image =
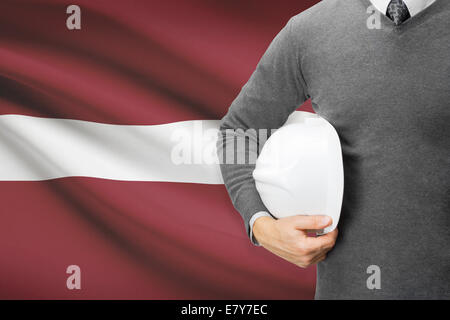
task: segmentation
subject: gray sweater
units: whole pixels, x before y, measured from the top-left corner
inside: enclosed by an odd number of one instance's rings
[[[251,77],[232,104],[222,122],[221,131],[228,129],[278,129],[296,108],[310,97],[316,113],[330,122],[339,134],[343,151],[345,184],[338,239],[334,248],[318,266],[316,299],[397,299],[450,298],[450,29],[450,0],[439,0],[400,26],[396,26],[385,15],[379,15],[379,28],[368,28],[370,0],[324,0],[308,10],[293,17],[275,38],[261,59]],[[252,176],[254,164],[221,164],[224,181],[235,208],[241,213],[248,233],[250,219],[256,212],[267,211],[258,194]],[[380,268],[381,288],[369,289],[367,283],[372,264]],[[219,152],[231,142],[229,138],[218,142]],[[257,151],[246,148],[247,157]],[[242,131],[236,131],[235,136],[242,135]]]

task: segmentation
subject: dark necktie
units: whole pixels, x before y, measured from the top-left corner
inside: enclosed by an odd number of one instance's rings
[[[411,17],[408,9],[404,1],[400,0],[392,0],[389,4],[387,10],[387,14],[386,12],[387,17],[391,19],[394,23],[394,24],[398,26]]]

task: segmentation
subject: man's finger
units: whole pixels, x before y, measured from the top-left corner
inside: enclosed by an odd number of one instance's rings
[[[292,217],[295,228],[301,230],[305,231],[308,230],[316,230],[323,229],[328,226],[332,224],[332,220],[331,217],[322,215],[317,215],[309,216],[303,215],[300,215]]]
[[[327,250],[331,249],[334,245],[338,234],[338,230],[334,228],[334,230],[324,235],[316,237],[309,237],[304,240],[308,242],[307,245],[311,248],[321,250]]]
[[[324,254],[320,255],[315,259],[313,260],[311,264],[313,265],[318,263],[326,259],[327,255],[325,252]]]

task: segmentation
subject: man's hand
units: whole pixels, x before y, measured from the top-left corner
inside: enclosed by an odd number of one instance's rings
[[[317,263],[325,259],[327,252],[333,248],[338,233],[337,229],[325,235],[316,237],[308,237],[308,230],[320,230],[332,224],[332,219],[327,216],[302,216],[298,215],[284,218],[276,220],[270,217],[261,217],[256,220],[253,226],[253,234],[257,241],[265,248],[274,254],[298,266],[304,268]]]

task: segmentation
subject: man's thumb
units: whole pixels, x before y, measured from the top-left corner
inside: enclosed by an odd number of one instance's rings
[[[314,230],[323,229],[328,226],[332,224],[332,218],[328,216],[322,215],[314,215],[310,216],[302,215],[298,215],[300,216],[295,216],[294,223],[296,228],[302,230]]]

